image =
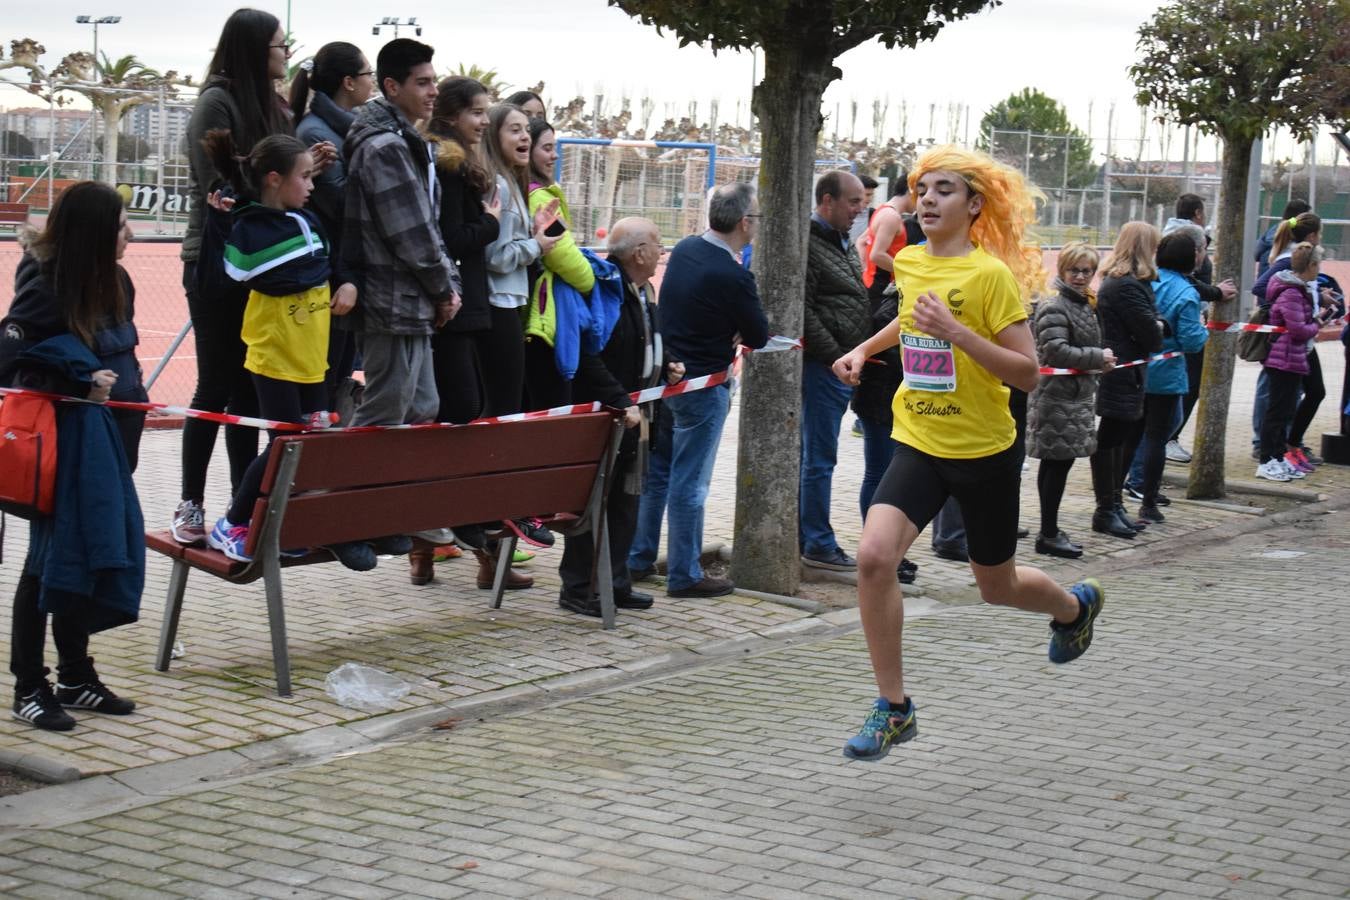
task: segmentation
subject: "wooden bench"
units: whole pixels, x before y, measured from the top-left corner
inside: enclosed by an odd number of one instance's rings
[[[332,543],[537,515],[554,531],[569,536],[595,530],[596,584],[601,599],[603,628],[613,628],[615,615],[608,543],[603,510],[623,425],[607,411],[572,416],[449,428],[324,433],[286,436],[276,439],[262,483],[263,494],[255,507],[247,550],[253,562],[237,563],[214,549],[178,545],[167,530],[147,533],[147,546],[173,559],[155,669],[168,671],[188,575],[193,568],[237,584],[264,579],[278,693],[291,695],[281,569],[334,560],[331,554],[319,550],[298,558],[280,557],[280,548],[321,547]],[[501,538],[490,607],[500,608],[516,537]]]
[[[9,227],[15,230],[28,223],[29,216],[29,203],[0,202],[0,227]]]

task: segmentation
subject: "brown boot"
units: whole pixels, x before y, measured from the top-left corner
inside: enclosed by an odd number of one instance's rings
[[[424,585],[430,583],[434,576],[434,545],[422,538],[412,537],[412,548],[408,554],[410,565],[410,582],[414,585]]]
[[[475,550],[474,553],[478,561],[477,588],[487,590],[492,589],[495,575],[496,559],[484,550]],[[532,576],[521,573],[513,569],[508,569],[504,586],[505,590],[515,590],[529,588],[533,586],[534,581]]]

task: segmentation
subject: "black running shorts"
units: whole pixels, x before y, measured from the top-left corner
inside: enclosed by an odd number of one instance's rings
[[[874,495],[871,504],[885,504],[898,508],[921,532],[936,516],[950,495],[958,501],[964,522],[969,556],[972,561],[983,566],[1000,565],[1015,556],[1020,500],[1021,460],[1015,446],[990,456],[971,459],[946,459],[934,457],[901,442]]]

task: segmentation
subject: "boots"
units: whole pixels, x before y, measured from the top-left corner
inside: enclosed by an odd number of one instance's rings
[[[412,548],[408,553],[410,565],[410,582],[414,585],[424,585],[430,583],[434,576],[434,545],[424,539],[417,537],[412,537]]]
[[[478,589],[489,590],[493,587],[496,567],[495,557],[482,549],[474,549],[474,554],[478,561],[477,584]],[[519,572],[513,569],[508,569],[504,586],[505,590],[515,590],[533,587],[533,577]]]

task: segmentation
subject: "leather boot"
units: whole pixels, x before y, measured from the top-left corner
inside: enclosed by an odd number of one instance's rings
[[[493,586],[495,575],[496,562],[495,557],[480,549],[473,551],[478,561],[478,568],[476,582],[479,589],[490,590]],[[518,590],[532,587],[534,583],[533,577],[519,572],[513,569],[508,569],[504,586],[505,590]]]
[[[1092,531],[1107,534],[1118,538],[1133,539],[1136,535],[1136,531],[1125,522],[1117,517],[1115,509],[1111,507],[1098,507],[1092,518]]]
[[[412,549],[407,553],[410,564],[410,580],[413,585],[424,585],[430,583],[434,577],[434,562],[433,557],[434,545],[422,538],[412,537]]]

